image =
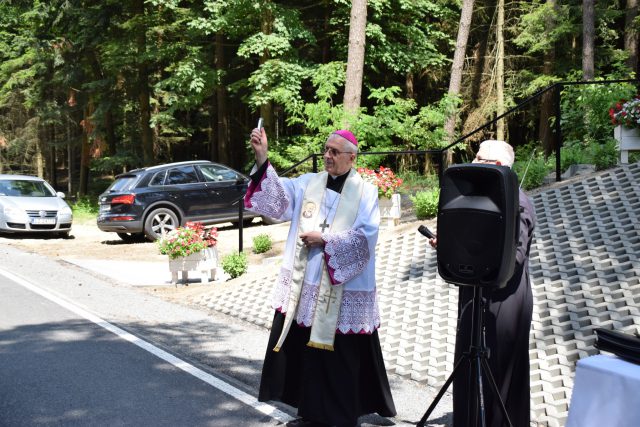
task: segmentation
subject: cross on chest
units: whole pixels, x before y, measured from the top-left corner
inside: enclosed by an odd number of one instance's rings
[[[319,224],[319,227],[322,229],[321,232],[324,233],[325,229],[329,227],[330,226],[327,222],[327,218],[325,218],[323,222],[324,223]]]

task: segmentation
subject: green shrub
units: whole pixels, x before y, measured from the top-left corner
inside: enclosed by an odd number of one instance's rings
[[[436,187],[428,191],[417,192],[414,196],[409,196],[414,206],[417,219],[426,219],[435,217],[437,215],[440,189]]]
[[[403,180],[403,189],[408,190],[408,191],[420,189],[422,190],[437,187],[439,187],[439,180],[437,174],[433,173],[425,174],[421,172],[411,171],[407,171],[400,174]]]
[[[573,165],[589,163],[589,160],[584,148],[581,144],[570,144],[561,148],[561,171],[564,172],[571,166]]]
[[[513,170],[517,173],[520,185],[523,189],[527,190],[539,187],[544,184],[544,179],[553,169],[552,163],[554,159],[550,157],[548,161],[545,161],[541,156],[533,158],[530,162],[518,162],[514,163]]]
[[[240,276],[246,272],[248,267],[248,263],[246,255],[243,251],[238,253],[234,252],[226,255],[222,259],[222,267],[224,272],[228,274],[232,279]]]
[[[254,253],[259,254],[269,251],[273,245],[270,235],[266,234],[258,234],[253,239],[253,247]]]
[[[595,166],[596,170],[603,170],[615,166],[617,163],[619,152],[617,148],[617,141],[611,138],[602,144],[591,144],[589,150],[592,157],[592,162]]]
[[[75,222],[86,222],[95,221],[99,211],[97,197],[88,197],[80,197],[77,201],[73,202],[69,201],[70,206],[73,212]]]

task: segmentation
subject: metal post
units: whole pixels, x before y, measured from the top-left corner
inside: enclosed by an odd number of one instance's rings
[[[241,198],[239,201],[239,220],[238,224],[239,236],[239,253],[243,253],[243,216],[244,204],[244,200]]]
[[[313,154],[312,161],[312,169],[314,173],[317,173],[318,171],[318,165],[317,154]]]
[[[555,149],[556,151],[556,182],[560,182],[562,178],[561,177],[561,154],[562,140],[561,117],[561,93],[563,89],[563,84],[556,84],[555,111],[555,123],[556,145]]]
[[[445,150],[441,150],[439,153],[438,178],[440,183],[442,180],[444,170],[445,158]]]

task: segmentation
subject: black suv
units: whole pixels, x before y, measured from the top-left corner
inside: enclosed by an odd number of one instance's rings
[[[96,222],[101,231],[115,232],[124,240],[141,240],[145,237],[150,240],[156,240],[163,234],[189,221],[197,221],[207,225],[225,222],[239,222],[239,206],[248,186],[249,178],[241,173],[226,166],[208,161],[188,161],[161,165],[138,169],[119,175],[104,193],[99,196],[99,215]],[[244,211],[243,219],[249,222],[257,215]]]

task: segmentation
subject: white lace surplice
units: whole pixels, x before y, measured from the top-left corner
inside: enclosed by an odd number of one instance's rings
[[[374,251],[378,236],[379,216],[377,190],[372,184],[365,184],[356,219],[351,229],[332,234],[330,227],[323,235],[325,248],[312,248],[309,252],[301,294],[295,320],[301,325],[311,326],[315,309],[323,266],[326,262],[332,285],[345,287],[338,320],[337,332],[342,334],[355,333],[370,334],[379,327],[380,321],[375,281],[375,262]],[[285,312],[289,296],[297,235],[302,199],[307,185],[313,174],[306,174],[294,179],[280,178],[270,165],[258,185],[250,185],[245,200],[246,209],[281,220],[292,220],[285,249],[282,268],[274,290],[273,308]],[[337,198],[341,195],[325,188],[325,196],[321,205],[316,230],[321,231],[320,225],[325,218],[330,225],[340,202]]]

